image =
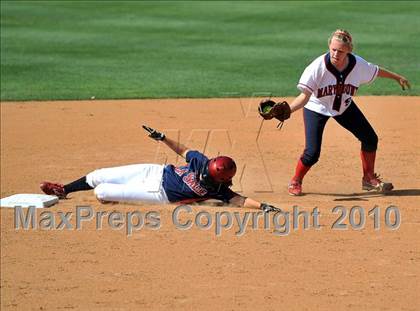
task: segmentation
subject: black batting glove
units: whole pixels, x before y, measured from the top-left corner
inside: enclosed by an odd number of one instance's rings
[[[260,209],[264,212],[267,213],[271,212],[278,213],[276,212],[281,212],[281,209],[269,204],[265,203],[261,203],[260,205]]]
[[[165,134],[161,133],[156,130],[145,125],[142,125],[143,129],[147,131],[149,134],[148,136],[153,139],[157,141],[163,141],[165,138]]]

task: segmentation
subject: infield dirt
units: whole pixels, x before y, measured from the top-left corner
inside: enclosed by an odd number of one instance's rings
[[[125,227],[114,231],[105,221],[102,230],[95,230],[95,220],[84,223],[82,229],[71,229],[57,230],[14,230],[14,209],[1,208],[1,310],[52,310],[56,309],[111,310],[139,309],[148,310],[418,310],[420,306],[419,296],[420,256],[420,140],[420,97],[358,97],[356,101],[375,129],[380,139],[376,169],[385,179],[394,182],[395,190],[389,195],[361,192],[360,143],[331,119],[326,128],[320,162],[309,172],[304,182],[304,197],[287,196],[286,188],[304,144],[302,112],[298,112],[278,131],[275,121],[262,124],[255,109],[258,99],[209,99],[30,102],[1,102],[1,198],[16,193],[40,193],[38,186],[42,180],[69,182],[97,168],[137,163],[183,163],[169,150],[148,138],[139,125],[144,124],[154,127],[211,156],[219,153],[231,155],[239,166],[233,189],[258,200],[269,202],[291,213],[295,204],[300,210],[311,212],[317,207],[320,212],[320,228],[303,230],[302,218],[298,230],[291,229],[289,235],[277,236],[273,229],[253,228],[249,224],[243,236],[236,236],[237,224],[216,237],[213,225],[209,230],[201,230],[195,225],[189,230],[180,230],[172,223],[172,213],[177,205],[164,206],[133,204],[101,205],[89,191],[76,193],[52,208],[37,211],[38,216],[43,211],[74,213],[77,206],[89,206],[96,212],[155,211],[160,214],[160,230],[151,230],[145,227],[127,237]],[[354,206],[360,206],[367,213],[376,206],[380,211],[380,230],[374,230],[373,217],[366,215],[364,228],[358,231],[350,227],[348,214],[344,220],[349,230],[331,229],[339,215],[331,211],[338,204],[349,210]],[[181,221],[192,220],[199,211],[205,210],[214,216],[217,212],[226,211],[245,213],[243,209],[211,204],[194,205],[192,214],[182,214]],[[391,204],[400,211],[401,225],[392,231],[385,223],[385,211]]]

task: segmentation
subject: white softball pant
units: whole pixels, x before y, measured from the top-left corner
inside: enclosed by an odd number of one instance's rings
[[[90,173],[86,176],[86,180],[89,185],[94,188],[94,192],[97,198],[104,201],[123,202],[136,202],[161,203],[169,203],[167,196],[162,186],[164,165],[150,164],[137,164],[118,167],[98,169]]]

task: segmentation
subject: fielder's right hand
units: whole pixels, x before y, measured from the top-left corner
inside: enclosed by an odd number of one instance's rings
[[[149,134],[148,136],[153,139],[157,141],[163,141],[165,138],[165,134],[161,133],[156,130],[145,125],[142,125],[143,129],[147,131]]]

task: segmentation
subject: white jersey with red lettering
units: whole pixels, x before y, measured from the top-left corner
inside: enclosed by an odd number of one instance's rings
[[[379,70],[378,66],[370,63],[355,54],[348,54],[349,60],[347,68],[340,72],[334,66],[331,62],[329,52],[315,59],[304,71],[297,86],[300,91],[307,90],[312,94],[305,108],[327,116],[335,116],[340,115],[345,111],[352,101],[353,97],[361,84],[367,84],[373,82],[377,76]]]

